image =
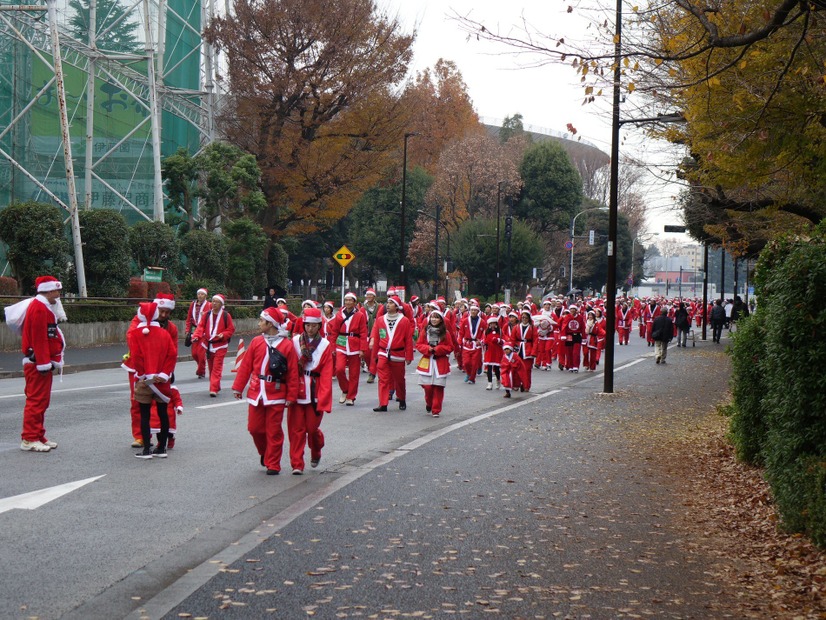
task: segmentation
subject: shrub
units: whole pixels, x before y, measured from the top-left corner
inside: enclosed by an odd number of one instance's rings
[[[158,293],[170,294],[172,290],[168,282],[147,282],[147,298],[154,299]]]
[[[289,260],[288,254],[280,244],[276,243],[272,243],[268,256],[267,279],[267,287],[273,286],[278,287],[286,291],[287,287]]]
[[[227,287],[236,291],[240,297],[249,298],[254,294],[263,292],[266,285],[266,266],[264,262],[264,252],[267,243],[267,239],[260,226],[248,218],[240,218],[225,225],[225,233],[228,239]]]
[[[143,299],[148,298],[148,283],[137,277],[132,277],[129,281],[129,286],[127,294],[127,297],[133,299]]]
[[[79,212],[79,219],[83,232],[84,256],[84,265],[88,292],[89,296],[112,297],[121,297],[129,285],[130,265],[130,254],[123,251],[128,245],[129,230],[124,217],[116,211],[103,209]]]
[[[150,222],[144,221],[136,224],[129,230],[129,242],[134,260],[142,272],[145,267],[163,267],[163,281],[174,282],[179,266],[180,249],[173,230],[167,225],[162,222]]]
[[[206,278],[195,278],[191,276],[187,276],[184,281],[181,287],[181,292],[179,297],[191,301],[196,298],[198,289],[203,288],[207,289],[211,294],[221,290],[222,286],[218,281]]]
[[[15,296],[19,295],[19,290],[17,281],[13,278],[5,276],[0,276],[0,296]]]
[[[226,275],[227,251],[225,239],[221,236],[215,233],[202,230],[191,230],[181,238],[181,250],[186,257],[188,273],[192,278],[199,280],[210,280],[223,283]]]

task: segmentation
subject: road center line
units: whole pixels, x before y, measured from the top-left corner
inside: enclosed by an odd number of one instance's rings
[[[124,381],[117,384],[111,384],[92,386],[52,390],[52,395],[56,394],[79,391],[94,390],[98,390],[102,388],[119,387],[123,387],[127,385]],[[17,398],[25,398],[24,392],[19,394],[13,394],[0,396],[0,399]]]

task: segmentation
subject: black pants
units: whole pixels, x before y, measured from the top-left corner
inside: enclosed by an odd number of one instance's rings
[[[488,365],[487,368],[487,373],[488,383],[492,383],[494,372],[498,381],[500,378],[500,367],[496,366]]]
[[[158,448],[162,450],[166,450],[167,441],[169,433],[169,427],[168,404],[161,401],[156,401],[158,416],[160,420],[161,430],[158,436]],[[141,433],[144,449],[148,448],[151,442],[150,416],[151,414],[151,404],[140,403],[141,425]]]
[[[722,322],[712,322],[712,327],[713,341],[719,343],[724,325]]]

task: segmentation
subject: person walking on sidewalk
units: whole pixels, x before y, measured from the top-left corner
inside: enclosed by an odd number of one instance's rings
[[[205,349],[210,375],[210,383],[209,387],[210,397],[216,397],[221,389],[221,380],[225,358],[231,338],[235,330],[234,323],[230,314],[225,309],[225,299],[223,295],[217,294],[212,297],[212,304],[211,311],[203,316],[192,340],[193,344],[198,343]]]
[[[349,292],[344,296],[344,306],[328,324],[328,340],[335,345],[336,351],[335,372],[341,392],[339,403],[349,406],[353,406],[358,393],[360,374],[360,363],[368,349],[367,321],[365,314],[356,307],[357,299],[355,293]]]
[[[416,371],[419,376],[419,383],[423,388],[425,395],[426,411],[434,417],[439,417],[443,407],[444,391],[450,370],[449,356],[453,349],[453,340],[449,332],[442,309],[434,308],[429,315],[428,322],[420,332],[416,348],[422,355],[417,367]]]
[[[402,302],[398,296],[391,296],[386,303],[386,312],[377,318],[370,339],[372,341],[375,358],[370,362],[371,372],[375,371],[379,381],[378,389],[379,405],[373,411],[386,412],[391,392],[394,392],[399,402],[399,410],[406,410],[406,391],[405,366],[410,364],[413,359],[412,329],[410,319],[402,313]]]
[[[687,338],[688,334],[691,329],[691,318],[684,302],[681,301],[674,315],[674,321],[677,331],[677,347],[685,347],[687,343]]]
[[[270,307],[260,313],[258,324],[261,334],[253,339],[247,352],[242,361],[232,386],[233,396],[240,401],[245,386],[250,385],[247,392],[248,412],[248,429],[260,457],[260,464],[266,468],[267,475],[279,475],[281,468],[280,462],[282,457],[284,435],[282,426],[284,409],[296,403],[299,391],[298,358],[290,333],[286,326],[287,317],[278,308]]]
[[[322,317],[320,310],[313,308],[305,310],[302,321],[303,332],[292,337],[298,363],[298,392],[295,402],[289,406],[287,419],[290,459],[294,475],[302,475],[304,468],[304,452],[307,445],[310,449],[310,466],[316,468],[321,460],[321,451],[325,444],[325,439],[320,427],[323,416],[332,410],[332,381],[334,365],[333,354],[334,346],[321,335]]]
[[[720,299],[715,301],[710,313],[710,320],[712,328],[713,342],[720,343],[722,333],[726,320],[725,310]]]
[[[674,325],[671,318],[668,315],[666,308],[660,308],[661,312],[653,321],[651,335],[654,341],[655,353],[655,360],[657,364],[665,364],[666,362],[668,344],[673,338]]]
[[[15,330],[9,311],[16,307],[22,319],[21,333],[26,400],[23,411],[23,422],[20,447],[22,451],[47,452],[57,448],[57,443],[47,439],[45,428],[45,411],[49,409],[54,369],[62,369],[65,346],[65,339],[57,324],[66,317],[59,299],[63,285],[55,277],[46,275],[35,278],[37,296],[6,309],[7,323]]]
[[[207,300],[208,290],[205,288],[199,288],[197,292],[197,299],[190,304],[185,325],[185,346],[190,347],[193,359],[196,363],[196,376],[200,379],[205,377],[206,371],[206,350],[200,346],[191,347],[193,335],[200,323],[203,316],[211,311],[211,303]]]
[[[135,371],[134,399],[139,403],[141,435],[143,450],[134,456],[142,459],[165,458],[170,425],[168,411],[168,405],[172,399],[171,380],[177,360],[177,345],[173,343],[171,333],[158,323],[159,313],[156,302],[144,302],[140,304],[136,315],[139,321],[135,329],[130,330],[127,338],[130,352],[130,360]],[[154,451],[150,448],[151,432],[151,411],[153,402],[155,403],[160,424],[160,431],[158,435],[158,444]]]

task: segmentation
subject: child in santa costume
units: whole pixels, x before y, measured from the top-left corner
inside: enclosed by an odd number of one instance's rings
[[[405,367],[413,361],[413,350],[411,320],[402,313],[402,303],[398,296],[392,296],[387,300],[386,311],[376,319],[371,337],[375,358],[371,364],[371,373],[375,371],[378,381],[379,406],[373,409],[376,412],[386,412],[391,392],[395,392],[401,410],[406,410],[406,390]]]
[[[7,324],[11,329],[21,335],[26,399],[23,411],[23,423],[20,448],[24,451],[47,452],[57,448],[57,443],[47,439],[44,425],[45,413],[50,404],[53,375],[53,370],[62,369],[65,346],[65,338],[57,325],[59,321],[67,319],[59,300],[63,285],[54,276],[38,276],[35,281],[37,296],[5,308]]]
[[[225,297],[220,294],[215,294],[212,299],[211,311],[202,316],[201,321],[192,338],[193,345],[197,343],[205,349],[210,375],[210,397],[216,397],[221,389],[221,380],[225,356],[228,351],[228,347],[235,328],[231,315],[225,309]]]
[[[521,321],[511,330],[511,343],[514,347],[514,351],[522,361],[524,368],[521,379],[522,381],[521,391],[530,391],[531,385],[531,377],[535,354],[535,349],[537,337],[536,328],[533,323],[531,311],[527,303],[520,314]]]
[[[505,342],[502,347],[503,353],[500,363],[501,384],[505,391],[504,398],[511,398],[511,390],[521,389],[524,370],[524,366],[521,359],[515,354],[513,345],[509,342]]]
[[[208,291],[205,287],[197,290],[197,299],[191,303],[187,315],[185,326],[188,344],[185,346],[191,346],[194,333],[201,321],[203,317],[211,311],[211,304],[207,299]],[[205,377],[206,371],[206,349],[201,346],[192,346],[191,351],[193,359],[196,363],[196,376],[200,379]]]
[[[475,384],[475,380],[482,367],[482,345],[486,328],[486,319],[481,315],[479,304],[471,302],[468,313],[462,317],[459,328],[459,339],[462,349],[463,370],[466,374],[465,383]]]
[[[298,396],[299,384],[297,355],[289,332],[286,327],[286,318],[279,308],[270,307],[261,312],[258,323],[261,334],[252,340],[237,372],[232,388],[235,398],[241,400],[244,388],[250,383],[247,393],[248,411],[248,430],[259,453],[262,466],[266,467],[267,475],[279,475],[284,436],[282,426],[284,409],[294,404]]]
[[[496,389],[500,389],[500,365],[502,354],[502,349],[503,341],[498,320],[492,318],[488,321],[484,339],[484,362],[488,379],[487,390],[493,390],[493,385],[494,375],[495,373]]]
[[[135,372],[135,383],[134,398],[139,404],[141,419],[141,437],[143,441],[143,450],[134,456],[147,460],[154,457],[165,458],[169,428],[168,405],[172,397],[171,378],[177,359],[177,348],[169,332],[158,324],[158,308],[154,302],[140,303],[137,315],[139,322],[136,328],[130,331],[127,338],[130,352],[130,360]],[[155,401],[160,422],[157,446],[153,452],[150,447],[151,429],[150,422],[152,401]]]
[[[426,411],[434,417],[439,417],[442,410],[446,380],[450,372],[449,356],[453,349],[453,343],[445,317],[440,309],[433,309],[430,314],[428,322],[420,332],[416,348],[422,355],[416,370],[419,377],[419,383],[423,388],[425,395]]]
[[[368,349],[367,321],[364,314],[356,307],[357,299],[355,293],[349,292],[344,296],[344,306],[328,324],[328,340],[335,345],[336,352],[335,359],[335,372],[341,392],[339,402],[348,406],[353,406],[358,393],[360,374],[360,364]]]
[[[303,473],[305,445],[310,445],[310,467],[317,467],[321,458],[321,451],[325,444],[325,438],[319,426],[325,413],[330,413],[332,406],[332,381],[334,365],[333,354],[334,347],[321,335],[322,319],[321,310],[313,308],[304,310],[302,325],[303,333],[293,336],[293,345],[298,359],[298,394],[295,402],[289,406],[287,422],[290,448],[290,459],[294,474],[299,475]]]

